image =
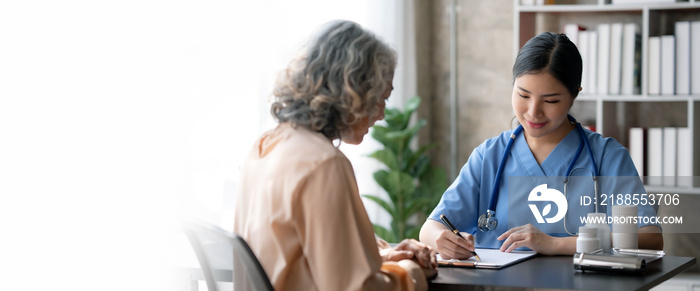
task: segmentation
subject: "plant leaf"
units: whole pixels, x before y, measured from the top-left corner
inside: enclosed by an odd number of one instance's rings
[[[447,181],[447,177],[444,169],[430,166],[426,172],[419,176],[421,181],[421,185],[425,184],[428,188],[430,192],[434,193],[438,193],[442,194],[446,190],[448,185]]]
[[[419,96],[415,96],[406,101],[406,103],[404,107],[404,112],[411,114],[417,110],[421,102],[421,98]]]
[[[379,197],[372,195],[362,195],[362,197],[364,197],[375,202],[388,212],[392,217],[395,216],[395,210],[393,206],[388,202],[384,200]]]
[[[388,128],[389,128],[393,131],[398,131],[402,130],[406,128],[408,124],[408,121],[410,121],[410,114],[407,119],[405,112],[404,114],[404,112],[397,111],[395,115],[390,119],[386,119],[386,112],[385,115],[385,121],[387,122]]]
[[[407,138],[411,139],[415,136],[417,132],[427,124],[427,121],[423,120],[420,120],[406,130],[409,132],[409,137]]]
[[[392,243],[393,242],[397,242],[396,235],[391,231],[380,225],[374,224],[373,225],[374,231],[376,235],[388,242]]]
[[[428,123],[424,120],[419,120],[417,123],[408,128],[399,131],[389,132],[386,133],[386,138],[388,139],[395,140],[400,143],[398,145],[398,149],[397,153],[402,153],[404,148],[408,148],[409,143],[411,139],[415,136],[418,131]]]
[[[408,219],[415,214],[419,213],[424,207],[425,206],[430,203],[432,199],[431,199],[427,197],[424,197],[420,198],[415,198],[411,199],[409,203],[406,206],[403,217],[401,217],[405,220],[409,220]]]
[[[429,149],[434,147],[437,145],[433,143],[432,143],[420,147],[416,152],[413,152],[405,158],[406,162],[406,169],[410,169],[414,167],[419,157]]]
[[[398,117],[399,119],[401,114],[400,110],[393,108],[386,108],[385,111],[385,116],[384,120],[388,123],[387,124],[393,123]]]
[[[404,199],[404,201],[407,201],[415,190],[414,179],[412,176],[404,172],[393,170],[389,172],[389,176],[388,178],[392,192],[396,193],[399,197]]]
[[[393,185],[391,178],[388,171],[384,170],[377,170],[373,175],[374,179],[387,193],[393,205],[397,205],[398,199],[396,191]]]
[[[409,238],[418,239],[420,231],[420,227],[414,227],[407,229],[407,233],[405,238]]]
[[[409,172],[412,173],[413,176],[418,177],[422,176],[430,167],[429,163],[429,159],[426,155],[421,155],[418,159],[414,168],[409,168]]]
[[[390,169],[395,170],[399,170],[398,160],[394,152],[387,148],[384,148],[384,149],[376,151],[369,156],[383,163]]]
[[[448,186],[447,177],[445,171],[441,168],[430,167],[430,169],[423,174],[420,178],[421,183],[420,187],[425,189],[422,195],[423,196],[431,197],[432,201],[427,205],[423,212],[431,212],[434,207],[438,204],[443,194]]]
[[[389,128],[377,125],[375,125],[371,128],[373,129],[371,135],[374,139],[378,141],[387,148],[391,150],[397,155],[400,151],[401,146],[400,143],[401,141],[397,140],[393,133]]]

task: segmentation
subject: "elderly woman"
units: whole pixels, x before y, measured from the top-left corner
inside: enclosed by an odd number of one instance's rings
[[[332,141],[336,140],[352,144],[359,144],[372,125],[384,117],[385,102],[391,93],[396,56],[392,49],[370,32],[350,21],[336,21],[325,25],[280,75],[275,88],[271,113],[279,123],[277,127],[263,134],[254,145],[242,168],[235,213],[234,231],[246,239],[257,256],[276,290],[427,290],[427,278],[436,275],[435,251],[415,240],[405,240],[392,248],[376,238],[360,197],[351,163]]]

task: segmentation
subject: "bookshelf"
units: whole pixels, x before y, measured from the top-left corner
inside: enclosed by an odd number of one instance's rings
[[[606,136],[613,137],[629,149],[629,129],[633,127],[653,128],[660,127],[687,127],[690,133],[690,152],[687,157],[678,157],[692,161],[692,176],[700,176],[700,94],[690,92],[686,94],[650,94],[649,89],[649,38],[665,35],[673,35],[675,31],[675,23],[681,21],[700,21],[700,0],[692,0],[670,3],[613,4],[611,0],[547,1],[547,5],[521,5],[521,0],[514,0],[514,40],[513,59],[524,42],[541,32],[550,31],[563,33],[566,24],[576,24],[590,31],[596,31],[600,24],[611,23],[632,23],[638,27],[639,42],[637,50],[640,55],[636,61],[638,65],[634,72],[639,75],[635,92],[631,94],[588,93],[585,87],[572,108],[572,114],[585,125],[594,126],[596,131]],[[647,185],[647,190],[662,193],[669,192],[685,194],[700,194],[700,183],[696,177],[690,185]],[[584,64],[584,76],[587,68]]]

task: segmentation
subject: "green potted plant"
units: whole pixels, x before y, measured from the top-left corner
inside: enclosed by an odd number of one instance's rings
[[[405,238],[417,238],[422,224],[426,217],[437,204],[447,185],[446,175],[443,169],[430,166],[430,158],[424,153],[435,145],[431,143],[420,147],[415,151],[411,149],[410,143],[420,129],[426,125],[426,120],[421,120],[409,127],[411,117],[420,104],[420,97],[416,96],[408,100],[403,111],[396,109],[385,109],[385,119],[387,126],[373,125],[372,137],[381,143],[385,147],[374,152],[369,156],[385,164],[388,169],[382,169],[375,172],[373,176],[375,180],[388,194],[388,201],[375,195],[362,195],[376,203],[389,213],[392,219],[390,229],[374,224],[375,234],[389,242],[397,242]]]

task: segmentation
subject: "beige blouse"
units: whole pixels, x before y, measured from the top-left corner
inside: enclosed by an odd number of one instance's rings
[[[234,231],[243,237],[257,256],[276,290],[414,290],[414,277],[392,262],[382,263],[372,225],[367,215],[359,194],[351,163],[325,136],[302,127],[295,128],[281,123],[278,127],[262,135],[250,152],[241,170],[235,210]]]

